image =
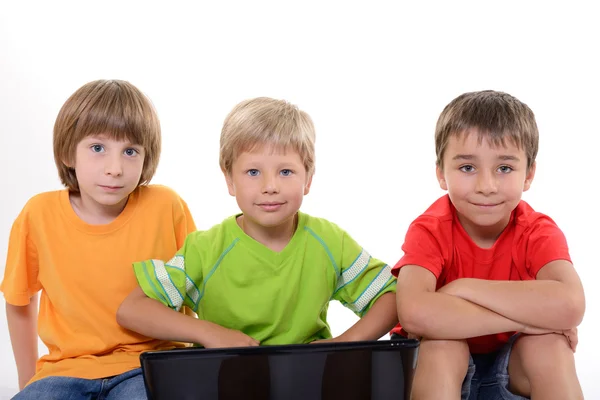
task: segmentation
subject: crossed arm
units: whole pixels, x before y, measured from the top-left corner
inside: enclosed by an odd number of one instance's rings
[[[542,268],[534,281],[491,281],[469,278],[458,279],[436,291],[436,278],[430,271],[415,265],[407,265],[400,270],[398,278],[397,297],[398,318],[405,330],[413,334],[433,339],[464,339],[472,337],[511,331],[516,331],[533,334],[567,330],[575,327],[581,322],[585,308],[585,302],[581,283],[571,263],[563,260],[558,260],[549,263]]]

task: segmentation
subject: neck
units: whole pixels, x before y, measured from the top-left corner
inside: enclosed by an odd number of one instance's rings
[[[278,226],[266,227],[259,225],[241,215],[237,220],[238,224],[247,235],[272,250],[278,252],[282,251],[290,241],[296,231],[298,215],[297,212],[293,217]]]
[[[459,213],[458,218],[460,223],[473,242],[478,246],[485,249],[491,248],[507,226],[510,220],[510,214],[507,218],[492,226],[487,226],[483,227],[479,226],[475,226],[468,221],[466,221]]]
[[[70,192],[69,197],[70,203],[77,216],[90,225],[102,225],[107,224],[115,220],[119,216],[126,206],[129,197],[127,197],[118,203],[113,205],[105,205],[97,203],[92,199],[75,192]]]

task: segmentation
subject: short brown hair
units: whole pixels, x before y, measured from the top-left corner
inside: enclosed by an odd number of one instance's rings
[[[142,92],[129,82],[120,80],[97,80],[85,84],[69,97],[59,112],[54,127],[53,144],[55,161],[61,181],[69,190],[79,192],[79,187],[74,169],[69,166],[74,164],[76,147],[81,140],[92,135],[104,134],[116,140],[127,140],[134,144],[143,146],[145,152],[144,163],[139,185],[147,184],[153,177],[158,165],[161,148],[161,131],[159,119],[151,102]]]
[[[291,148],[298,152],[309,175],[314,174],[315,164],[315,131],[313,123],[309,115],[295,106],[286,101],[263,97],[243,101],[235,106],[225,119],[220,138],[220,167],[224,173],[230,173],[233,162],[243,151],[250,151],[257,146],[268,144],[278,148]]]
[[[437,122],[435,133],[436,164],[443,169],[443,156],[450,137],[463,134],[471,129],[475,129],[479,136],[479,142],[485,139],[494,145],[505,145],[507,139],[525,152],[527,157],[527,168],[531,167],[535,161],[538,150],[539,135],[534,113],[527,105],[507,93],[489,90],[465,93],[452,100],[444,109]]]

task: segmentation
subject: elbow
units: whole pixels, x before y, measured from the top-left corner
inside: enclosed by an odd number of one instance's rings
[[[121,304],[118,309],[116,315],[116,320],[119,325],[124,328],[129,328],[127,314],[128,316],[127,308],[128,310],[128,298],[126,298]]]
[[[582,322],[584,316],[585,310],[585,298],[583,292],[567,297],[564,302],[564,313],[565,329],[568,329],[576,327]]]
[[[567,330],[577,327],[582,322],[585,311],[585,298],[582,291],[573,291],[564,293],[559,297],[557,297],[553,312],[549,314],[552,322],[548,321],[549,325],[555,329]]]
[[[420,309],[418,302],[412,301],[411,300],[405,301],[398,299],[397,306],[398,320],[403,329],[409,333],[418,336],[427,336],[426,333],[425,318],[423,318],[423,314]]]

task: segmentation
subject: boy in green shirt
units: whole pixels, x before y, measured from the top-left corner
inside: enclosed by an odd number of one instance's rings
[[[239,103],[226,118],[221,134],[220,163],[230,194],[235,197],[242,212],[205,231],[189,234],[184,245],[170,261],[149,260],[133,264],[139,286],[121,304],[116,318],[122,326],[150,337],[196,343],[208,348],[307,343],[319,340],[350,341],[379,339],[397,323],[394,293],[396,282],[388,265],[372,257],[345,232],[332,222],[299,212],[303,198],[310,190],[315,162],[314,150],[315,134],[313,123],[307,114],[287,102],[268,98],[256,98]],[[333,339],[326,319],[329,302],[337,299],[362,318],[340,336]],[[185,304],[198,314],[198,320],[177,312]]]

